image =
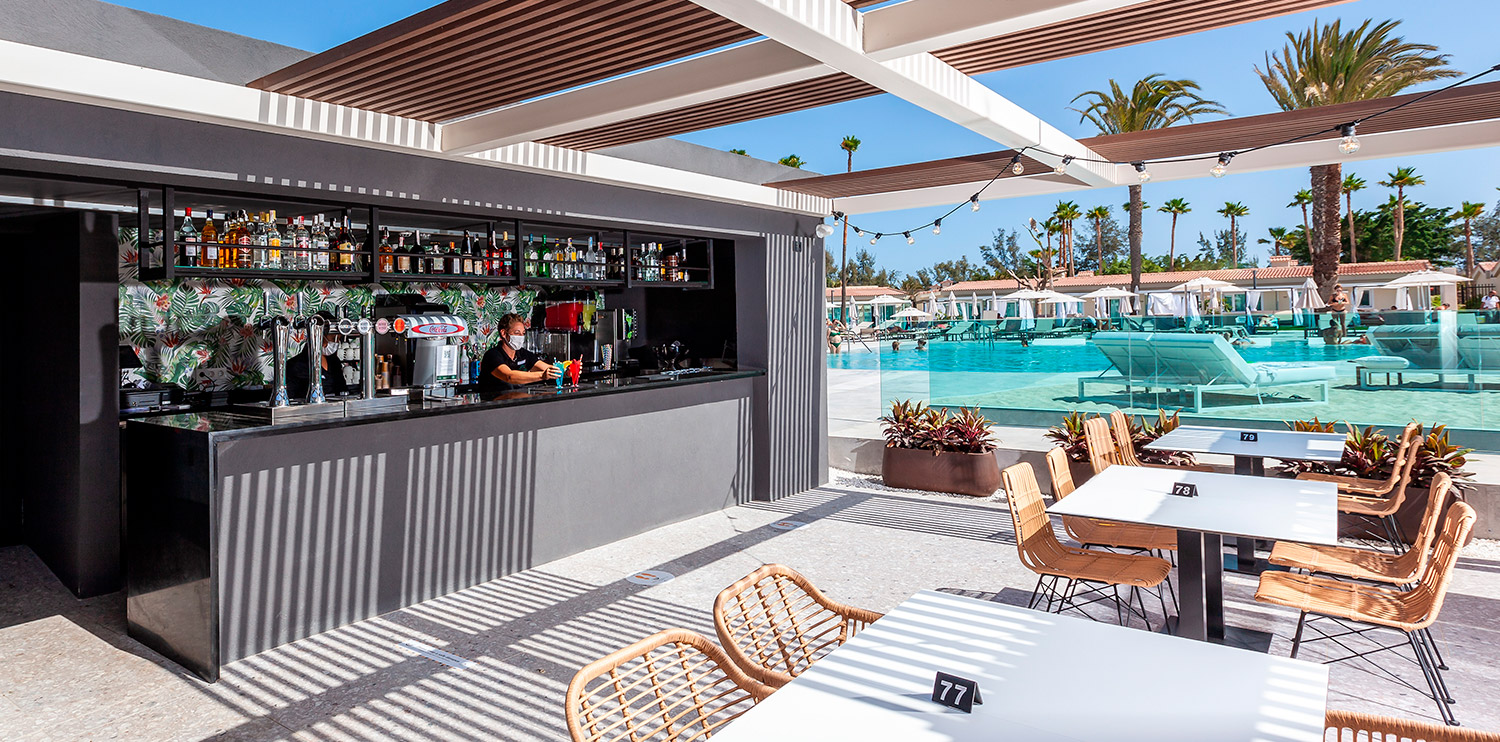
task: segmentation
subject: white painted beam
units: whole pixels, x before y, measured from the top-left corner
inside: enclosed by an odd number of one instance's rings
[[[761,40],[609,81],[514,105],[450,122],[443,125],[441,146],[444,153],[463,154],[556,136],[795,82],[830,74],[833,70],[815,60],[773,41]]]
[[[864,14],[863,50],[874,60],[887,61],[904,56],[939,50],[973,42],[997,38],[1010,34],[1140,3],[1140,0],[986,0],[908,0],[896,4],[874,9]]]
[[[1236,156],[1231,163],[1226,182],[1238,174],[1304,168],[1320,164],[1356,162],[1500,146],[1500,118],[1482,121],[1391,132],[1360,135],[1361,149],[1355,155],[1345,156],[1337,151],[1337,139],[1300,142]],[[936,187],[862,195],[835,199],[834,208],[852,215],[961,204],[986,184],[983,180]],[[1063,182],[1047,176],[999,179],[984,192],[981,201],[1051,195],[1089,190],[1088,186]],[[1191,162],[1160,163],[1147,167],[1153,178],[1146,185],[1147,190],[1160,183],[1197,179],[1209,179],[1202,186],[1208,193],[1220,182],[1210,177],[1209,171],[1214,159]],[[1212,157],[1215,153],[1200,153]]]
[[[699,5],[852,76],[1009,147],[1042,146],[1060,155],[1095,156],[1079,143],[1002,96],[928,53],[920,53],[885,61],[874,60],[864,52],[863,18],[858,11],[841,0],[692,0]],[[1119,167],[1078,162],[1069,166],[1068,173],[1092,185],[1118,185]],[[1035,155],[1050,166],[1056,163],[1050,155]]]
[[[431,123],[262,91],[246,87],[18,43],[0,40],[0,90],[108,107],[451,160],[458,160],[510,170],[520,169],[593,182],[812,215],[828,215],[830,201],[760,185],[597,154],[536,145],[526,148],[485,153],[481,158],[447,155],[438,150],[440,127]],[[462,194],[419,194],[427,201],[462,200]],[[17,156],[56,157],[48,153],[8,153]]]

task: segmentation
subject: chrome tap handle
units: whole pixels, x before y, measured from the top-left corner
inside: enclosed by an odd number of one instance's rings
[[[307,404],[316,404],[325,402],[326,398],[323,387],[322,349],[325,326],[324,318],[317,316],[313,316],[307,320],[307,344],[309,364],[308,375],[308,387]]]

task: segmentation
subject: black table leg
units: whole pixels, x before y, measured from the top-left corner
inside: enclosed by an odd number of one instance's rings
[[[1264,570],[1264,565],[1258,564],[1255,554],[1255,539],[1236,537],[1236,556],[1225,558],[1225,569],[1243,574],[1258,574]],[[1264,458],[1252,456],[1234,456],[1235,474],[1247,476],[1264,476]]]
[[[1223,561],[1212,556],[1222,555],[1222,537],[1215,533],[1205,533],[1201,535],[1203,552],[1210,557],[1203,560],[1203,588],[1204,610],[1207,638],[1211,641],[1223,639],[1225,632],[1223,583]],[[1241,538],[1241,541],[1253,544],[1253,540]]]
[[[1176,634],[1187,639],[1208,640],[1208,629],[1205,564],[1209,562],[1219,562],[1219,550],[1205,552],[1205,534],[1195,531],[1177,530],[1179,589],[1179,614]],[[1218,536],[1213,539],[1218,543]]]

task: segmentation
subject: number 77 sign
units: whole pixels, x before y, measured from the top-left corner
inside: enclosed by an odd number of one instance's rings
[[[960,710],[966,713],[971,713],[973,704],[983,704],[977,681],[962,678],[942,672],[937,672],[931,700],[935,703]]]

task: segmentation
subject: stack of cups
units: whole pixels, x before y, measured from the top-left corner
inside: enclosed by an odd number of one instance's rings
[[[604,345],[601,349],[601,365],[603,369],[609,369],[613,368],[612,360],[613,362],[613,347],[610,345]]]

